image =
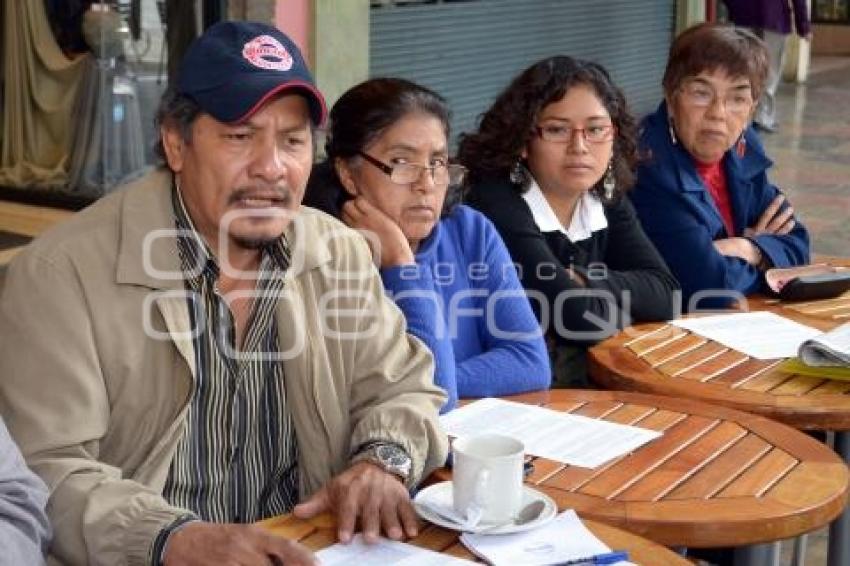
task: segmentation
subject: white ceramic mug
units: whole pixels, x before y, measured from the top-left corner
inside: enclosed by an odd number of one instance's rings
[[[509,436],[497,434],[485,434],[456,439],[452,444],[453,460],[452,480],[453,484],[453,505],[455,512],[468,519],[480,510],[482,522],[505,522],[511,520],[518,512],[522,499],[524,448],[523,442]]]

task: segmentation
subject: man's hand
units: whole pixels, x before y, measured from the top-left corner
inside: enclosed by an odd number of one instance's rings
[[[371,246],[380,242],[380,250],[372,250],[379,253],[380,266],[383,268],[414,264],[415,260],[410,245],[398,224],[362,196],[359,196],[343,204],[341,218],[349,227],[368,232],[378,238],[378,242],[374,242],[372,238],[367,238]]]
[[[789,206],[784,210],[780,212],[780,208],[785,200],[785,196],[779,193],[763,212],[755,225],[744,230],[744,236],[751,237],[764,234],[771,235],[784,235],[790,233],[795,226],[795,222],[793,218],[794,209]]]
[[[251,566],[257,565],[270,566],[281,564],[288,566],[318,566],[318,562],[310,551],[298,543],[269,533],[260,527],[252,525],[220,524],[201,522],[194,522],[184,526],[172,534],[167,541],[163,562],[163,566],[206,566],[212,564]]]
[[[754,266],[758,266],[762,260],[762,252],[755,244],[746,238],[738,237],[715,240],[713,244],[720,254],[729,257],[737,257]]]
[[[345,544],[351,540],[359,516],[361,529],[367,542],[376,542],[382,530],[390,539],[399,540],[405,534],[411,538],[417,535],[418,525],[407,489],[398,477],[385,471],[373,463],[364,461],[356,463],[344,472],[334,478],[307,501],[296,506],[293,514],[300,518],[310,518],[326,511],[335,512],[338,529],[338,539]]]

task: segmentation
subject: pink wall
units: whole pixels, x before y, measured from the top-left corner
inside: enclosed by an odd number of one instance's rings
[[[307,61],[311,63],[311,54],[309,51],[308,33],[310,20],[310,9],[309,0],[277,0],[275,14],[275,20],[276,26],[289,36],[298,45]]]

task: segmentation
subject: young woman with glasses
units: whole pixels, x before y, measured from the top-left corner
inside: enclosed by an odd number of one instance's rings
[[[500,396],[548,388],[551,375],[545,344],[505,246],[492,224],[481,214],[459,203],[466,169],[448,160],[449,110],[444,99],[430,90],[403,79],[383,78],[364,81],[343,94],[331,110],[326,149],[327,161],[313,169],[304,203],[334,215],[366,236],[373,248],[387,291],[407,317],[408,331],[429,345],[435,357],[435,382],[448,392],[445,410],[455,407],[458,397]]]
[[[623,196],[632,184],[636,153],[635,124],[626,107],[624,97],[601,66],[561,55],[537,62],[515,78],[483,116],[478,131],[461,137],[459,160],[468,167],[472,185],[469,200],[495,223],[519,269],[521,280],[547,334],[555,368],[555,384],[562,386],[585,385],[584,347],[605,338],[631,322],[667,319],[673,315],[676,282],[637,222],[632,206]]]
[[[750,294],[764,289],[764,271],[771,267],[789,267],[809,262],[809,238],[806,230],[796,218],[784,195],[768,180],[767,170],[772,164],[750,124],[768,74],[768,56],[763,42],[748,30],[717,24],[700,24],[683,32],[673,43],[663,80],[664,100],[656,111],[644,120],[640,142],[647,158],[638,167],[636,188],[630,195],[643,226],[682,285],[685,309],[726,307],[737,294]]]

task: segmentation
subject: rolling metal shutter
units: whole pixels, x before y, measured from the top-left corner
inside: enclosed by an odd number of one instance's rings
[[[563,54],[596,61],[605,66],[619,86],[625,91],[633,112],[639,117],[653,109],[661,97],[660,85],[669,46],[674,32],[675,0],[451,0],[401,1],[373,0],[370,15],[370,76],[400,76],[423,84],[446,96],[454,113],[452,130],[455,140],[458,133],[474,129],[479,116],[514,76],[535,61],[554,54]]]

